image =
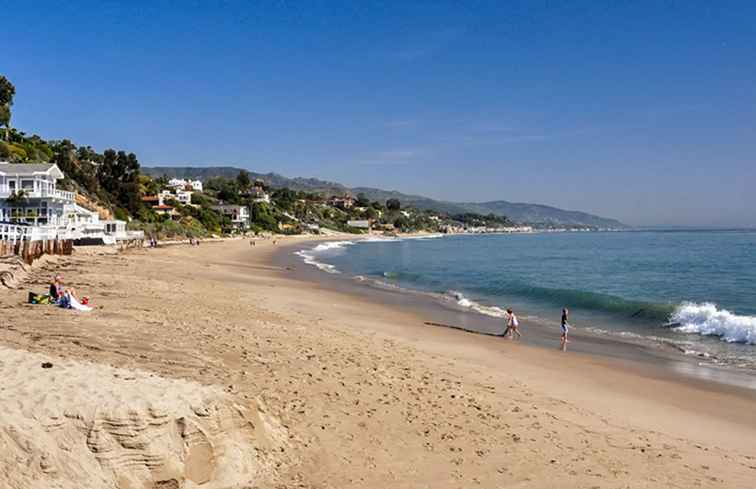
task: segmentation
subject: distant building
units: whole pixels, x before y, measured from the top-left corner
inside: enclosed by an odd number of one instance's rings
[[[254,186],[249,193],[250,197],[255,201],[253,202],[259,202],[270,203],[270,197],[268,193],[260,186]]]
[[[185,190],[177,188],[172,190],[163,190],[160,194],[163,199],[172,199],[184,205],[190,205],[193,192],[192,190]]]
[[[165,203],[165,198],[172,198],[174,195],[167,191],[162,191],[159,195],[142,196],[142,202],[150,206],[155,213],[159,215],[166,215],[174,219],[180,217],[180,214],[171,206]]]
[[[199,180],[193,180],[177,179],[175,178],[168,181],[168,186],[174,189],[191,190],[199,192],[203,192],[203,183]]]
[[[294,232],[298,230],[299,228],[299,224],[297,223],[288,223],[278,222],[278,227],[280,231],[287,231]]]
[[[354,228],[370,230],[371,226],[370,221],[368,220],[349,220],[348,222],[347,220],[347,225]]]
[[[249,208],[243,205],[221,204],[212,207],[213,209],[230,218],[230,219],[234,226],[240,229],[245,229],[249,226],[250,220]]]
[[[349,209],[353,207],[354,203],[354,198],[348,195],[342,196],[335,196],[331,197],[328,201],[329,205],[343,209]]]

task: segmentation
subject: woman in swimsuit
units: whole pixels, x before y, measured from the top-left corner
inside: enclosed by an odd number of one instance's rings
[[[518,340],[521,336],[519,329],[519,321],[517,317],[511,309],[507,309],[508,318],[507,322],[507,326],[504,333],[505,337],[509,336],[513,340],[516,333]]]

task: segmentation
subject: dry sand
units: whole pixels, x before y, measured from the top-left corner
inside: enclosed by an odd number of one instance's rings
[[[296,280],[291,272],[272,265],[273,246],[269,240],[251,248],[246,240],[195,246],[131,251],[116,256],[81,254],[45,262],[31,271],[20,289],[0,291],[0,488],[291,488],[497,488],[756,487],[756,395],[736,388],[682,381],[636,365],[543,349],[423,325],[424,318]],[[23,304],[28,289],[44,291],[48,278],[58,271],[97,306],[90,314]]]

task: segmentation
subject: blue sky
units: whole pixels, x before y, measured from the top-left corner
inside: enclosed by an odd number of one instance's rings
[[[103,150],[110,147],[135,151],[143,165],[232,165],[293,176],[314,176],[353,185],[373,186],[457,201],[505,200],[542,203],[615,217],[634,225],[756,225],[756,2],[639,1],[633,2],[484,2],[327,2],[157,1],[151,2],[23,1],[2,2],[4,49],[0,69],[17,87],[13,125],[48,138],[65,138]]]

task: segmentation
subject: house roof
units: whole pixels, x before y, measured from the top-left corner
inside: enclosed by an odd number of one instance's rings
[[[62,179],[64,175],[56,164],[36,164],[0,162],[0,174],[6,175],[23,176],[30,176],[46,174],[53,176],[57,179]]]

